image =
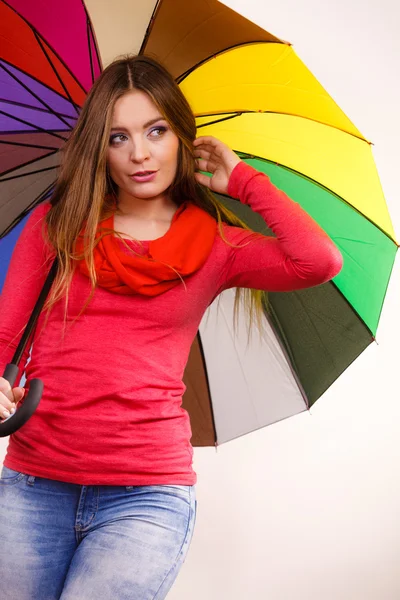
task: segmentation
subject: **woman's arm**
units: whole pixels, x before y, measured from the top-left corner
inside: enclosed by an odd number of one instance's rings
[[[341,270],[343,262],[342,255],[329,237],[324,231],[301,206],[290,199],[285,193],[274,186],[266,175],[243,162],[226,144],[211,136],[204,136],[194,140],[194,152],[199,170],[211,172],[211,178],[201,173],[196,173],[197,181],[214,191],[237,198],[262,216],[266,224],[277,237],[266,236],[236,227],[226,226],[225,230],[228,241],[244,247],[238,248],[231,248],[225,268],[221,274],[219,292],[230,287],[245,287],[270,291],[289,291],[319,285],[333,278]]]
[[[44,240],[42,230],[44,218],[51,206],[45,202],[34,209],[23,230],[15,246],[0,299],[0,376],[2,375],[6,364],[10,362],[21,338],[24,329],[30,316],[51,266],[54,255],[49,246]],[[29,354],[29,343],[21,360],[19,375],[16,384],[17,385],[25,367]]]
[[[267,225],[275,234],[276,238],[252,233],[236,227],[226,227],[227,238],[232,244],[247,244],[241,248],[232,248],[221,281],[221,290],[233,287],[246,287],[271,291],[289,291],[318,285],[328,281],[339,273],[343,264],[342,254],[324,231],[301,206],[272,184],[267,176],[241,161],[233,170],[229,180],[228,193],[250,207],[262,216]]]

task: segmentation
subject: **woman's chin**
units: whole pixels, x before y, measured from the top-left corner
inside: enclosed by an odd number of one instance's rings
[[[138,185],[130,186],[122,189],[124,195],[130,196],[133,198],[144,200],[149,200],[163,197],[166,193],[168,188],[163,189],[158,186],[150,185],[152,184],[147,185],[143,183]]]

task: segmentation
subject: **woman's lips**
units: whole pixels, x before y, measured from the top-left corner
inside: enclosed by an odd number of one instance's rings
[[[133,175],[129,176],[133,179],[136,182],[142,183],[152,181],[155,177],[157,173],[157,171],[152,171],[154,172],[144,172],[141,174],[137,173]]]

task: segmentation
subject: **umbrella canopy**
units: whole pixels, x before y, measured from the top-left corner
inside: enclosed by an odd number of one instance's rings
[[[308,409],[374,339],[397,247],[394,233],[372,155],[371,146],[297,56],[291,47],[215,0],[198,0],[195,11],[185,0],[140,1],[116,0],[111,7],[95,0],[67,0],[61,4],[45,0],[0,0],[1,45],[0,58],[2,89],[0,124],[1,253],[4,270],[27,211],[50,195],[58,163],[58,151],[72,127],[89,88],[103,66],[122,53],[139,52],[158,57],[175,76],[196,114],[199,134],[219,137],[306,209],[338,245],[344,257],[343,271],[330,283],[306,290],[268,294],[269,314],[265,313],[264,331],[248,344],[244,317],[240,318],[237,338],[232,337],[234,291],[226,290],[205,315],[190,354],[184,380],[187,388],[182,405],[190,412],[194,446],[218,444]],[[220,198],[255,230],[269,235],[260,216],[231,198]]]

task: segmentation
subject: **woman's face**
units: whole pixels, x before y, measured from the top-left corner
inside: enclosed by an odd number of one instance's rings
[[[107,153],[107,161],[111,177],[119,189],[119,194],[123,193],[136,198],[145,199],[162,198],[174,180],[177,168],[179,139],[162,116],[150,97],[142,91],[135,90],[127,93],[116,101],[113,113],[109,145]]]

